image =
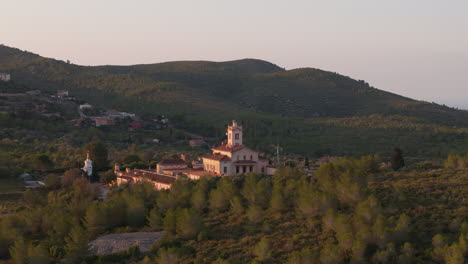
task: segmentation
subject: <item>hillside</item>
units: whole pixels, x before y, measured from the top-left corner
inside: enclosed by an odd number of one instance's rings
[[[302,153],[362,154],[385,151],[382,147],[366,149],[360,153],[353,151],[360,142],[347,142],[336,147],[337,137],[352,135],[350,130],[344,127],[334,135],[336,126],[342,118],[358,118],[361,125],[366,122],[375,123],[375,114],[387,119],[402,119],[401,125],[394,130],[377,131],[376,140],[394,135],[383,143],[387,149],[396,144],[410,144],[402,146],[413,155],[418,155],[421,136],[413,134],[409,140],[403,139],[416,127],[431,127],[435,131],[420,131],[427,134],[425,141],[443,137],[440,133],[456,134],[457,141],[449,141],[459,146],[467,144],[464,128],[468,127],[468,112],[430,103],[410,99],[374,88],[364,81],[358,81],[336,73],[309,68],[285,70],[269,62],[252,59],[225,62],[185,61],[129,66],[80,66],[48,58],[0,45],[0,71],[10,72],[16,81],[43,90],[69,89],[73,94],[92,103],[108,107],[116,107],[143,115],[157,113],[168,114],[178,127],[212,136],[221,135],[225,124],[230,119],[239,119],[250,125],[247,132],[251,144],[264,149],[269,144],[278,142],[288,146],[287,151]],[[372,140],[374,127],[356,127],[351,128],[366,140]],[[312,146],[307,140],[318,134],[327,134],[331,137]],[[431,155],[446,154],[447,150],[432,150]]]

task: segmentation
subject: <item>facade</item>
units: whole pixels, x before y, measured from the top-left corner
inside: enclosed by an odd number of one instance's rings
[[[247,173],[251,172],[264,174],[271,173],[273,170],[266,170],[269,163],[267,159],[259,155],[259,152],[252,150],[243,144],[243,126],[234,121],[227,127],[227,141],[218,146],[212,148],[212,154],[203,157],[204,170],[222,176],[229,175],[233,175],[241,173]]]
[[[11,78],[10,74],[6,73],[0,73],[0,81],[7,82],[11,80]]]
[[[154,189],[159,190],[163,190],[170,189],[170,186],[176,181],[177,177],[161,174],[154,171],[148,170],[144,170],[136,169],[132,170],[128,169],[124,172],[120,171],[117,163],[114,171],[117,177],[117,185],[126,184],[131,184],[138,183],[147,182],[151,183]]]
[[[89,151],[87,154],[87,158],[84,163],[84,167],[82,169],[88,177],[92,175],[93,170],[92,166],[92,162],[89,157]]]
[[[159,173],[163,173],[163,171],[172,170],[184,170],[188,168],[187,164],[184,160],[180,159],[163,159],[162,161],[157,164],[157,166],[156,171]]]

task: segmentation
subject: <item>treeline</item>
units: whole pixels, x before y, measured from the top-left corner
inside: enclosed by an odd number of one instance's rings
[[[61,260],[71,263],[89,262],[122,263],[129,261],[145,263],[243,263],[247,262],[268,263],[423,263],[430,261],[441,263],[464,263],[467,259],[468,222],[460,225],[460,238],[456,241],[450,241],[442,235],[434,236],[432,248],[421,247],[431,242],[412,241],[413,223],[407,214],[394,215],[390,209],[382,206],[373,191],[367,188],[368,178],[379,172],[379,161],[372,156],[359,159],[347,158],[321,166],[314,177],[305,176],[301,170],[289,167],[279,168],[273,178],[252,174],[219,178],[203,178],[197,181],[180,178],[169,191],[154,191],[149,184],[139,184],[113,190],[105,201],[97,201],[98,188],[80,177],[66,176],[59,184],[49,186],[49,190],[27,191],[24,197],[27,207],[15,214],[2,217],[0,221],[0,253],[3,258],[12,258],[14,263],[31,263],[39,258],[43,261],[33,263],[51,263]],[[164,237],[155,244],[149,255],[143,256],[136,251],[112,257],[88,257],[87,243],[101,234],[141,231],[164,231]]]

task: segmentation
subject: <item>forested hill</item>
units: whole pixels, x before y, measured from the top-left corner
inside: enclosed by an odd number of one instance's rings
[[[94,104],[136,112],[141,115],[159,113],[167,114],[182,127],[205,134],[222,134],[226,120],[237,118],[249,123],[255,123],[256,130],[251,132],[251,137],[270,139],[288,136],[300,141],[311,136],[304,128],[310,122],[315,122],[319,119],[341,123],[340,118],[353,118],[353,123],[372,123],[376,121],[372,116],[376,114],[384,119],[388,117],[402,119],[403,125],[409,122],[425,126],[468,127],[468,112],[454,109],[436,104],[414,100],[374,88],[364,81],[358,81],[336,73],[310,68],[287,70],[266,61],[248,59],[226,62],[184,61],[142,65],[124,66],[80,66],[57,60],[42,57],[35,54],[0,45],[0,72],[10,72],[14,80],[38,89],[54,91],[58,89],[69,89],[71,93]],[[322,146],[322,148],[333,149],[333,146]],[[304,142],[295,142],[300,147]],[[302,135],[294,135],[299,130]],[[366,119],[356,121],[356,118]]]

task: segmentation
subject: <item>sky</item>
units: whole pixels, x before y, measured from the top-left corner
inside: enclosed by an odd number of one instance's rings
[[[269,61],[287,69],[310,67],[331,71],[369,82],[374,87],[413,98],[468,109],[468,14],[468,0],[394,0],[390,1],[362,0],[235,0],[165,0],[85,0],[75,1],[53,0],[15,0],[2,2],[0,6],[0,43],[42,55],[83,65],[100,65],[109,64],[126,65],[181,60],[201,60],[222,61],[246,58],[255,58]]]

